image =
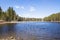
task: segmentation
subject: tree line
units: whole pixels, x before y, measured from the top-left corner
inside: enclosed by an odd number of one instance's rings
[[[0,6],[0,20],[9,21],[42,21],[42,18],[27,18],[19,16],[18,16],[13,8],[14,7],[10,7],[5,11],[4,12]],[[59,13],[51,14],[50,16],[46,17],[43,18],[43,21],[60,21],[60,11]]]
[[[7,10],[7,11],[4,12],[0,6],[0,20],[9,21],[14,21],[18,20],[19,16],[16,14],[15,9],[14,11],[12,7],[9,7]]]
[[[50,16],[44,18],[43,20],[46,21],[60,21],[60,11],[59,13],[55,13],[50,15]]]
[[[25,21],[42,21],[42,19],[40,18],[22,18],[24,22]]]
[[[37,19],[39,18],[26,18],[18,16],[13,8],[14,7],[10,7],[4,12],[0,6],[0,20],[9,21],[41,21],[41,18]]]

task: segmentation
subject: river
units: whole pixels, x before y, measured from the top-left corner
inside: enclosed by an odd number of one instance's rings
[[[10,23],[4,24],[0,24],[0,40],[60,40],[60,23],[58,22],[23,22],[19,23],[12,23],[8,24]]]

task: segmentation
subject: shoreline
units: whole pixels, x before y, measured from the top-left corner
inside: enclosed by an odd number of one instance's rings
[[[11,23],[19,23],[30,22],[60,22],[60,21],[12,21],[10,22],[0,22],[0,24],[4,24]]]

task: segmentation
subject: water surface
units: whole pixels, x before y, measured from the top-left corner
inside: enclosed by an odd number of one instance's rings
[[[19,23],[7,24],[3,24],[1,25],[0,23],[0,39],[8,39],[12,37],[13,40],[15,37],[15,40],[60,40],[60,23],[56,22],[25,22],[23,23]]]

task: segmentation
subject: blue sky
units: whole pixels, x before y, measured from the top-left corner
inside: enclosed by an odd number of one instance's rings
[[[33,17],[36,18],[34,17],[38,18],[42,18],[46,16],[48,16],[54,13],[60,12],[60,0],[0,0],[0,5],[5,12],[8,8],[9,7],[13,7],[17,14],[22,17],[29,17],[29,18]]]

